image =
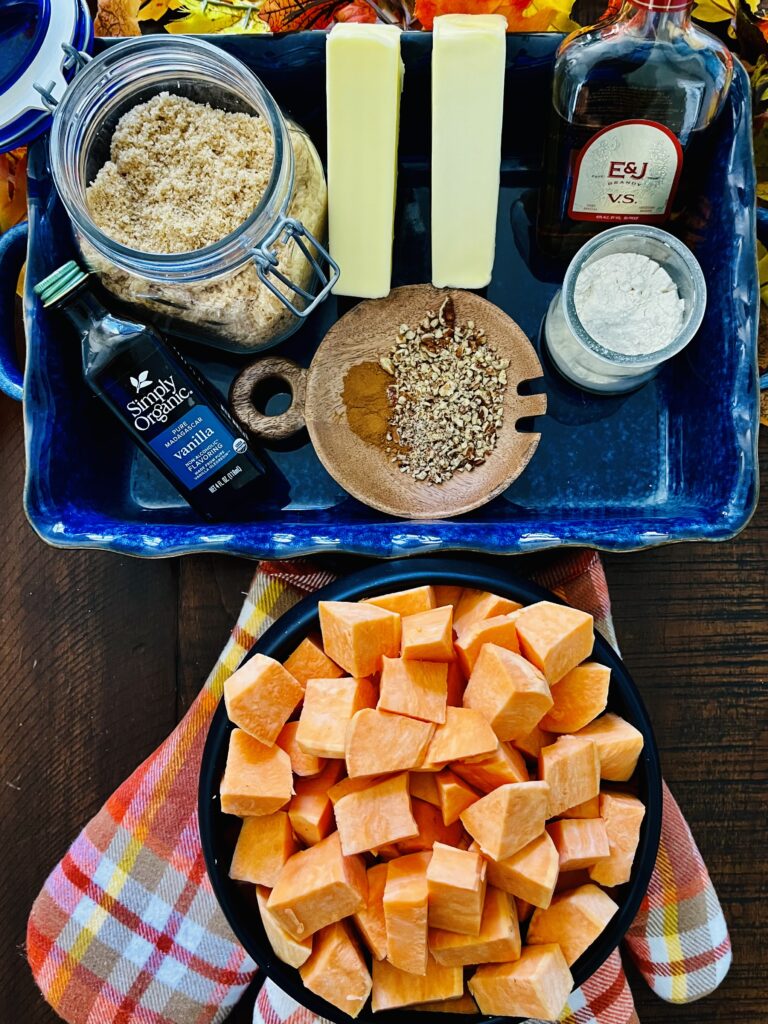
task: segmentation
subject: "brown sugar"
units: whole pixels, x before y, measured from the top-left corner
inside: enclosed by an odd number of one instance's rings
[[[165,91],[132,108],[120,118],[111,141],[110,156],[86,191],[89,211],[95,225],[113,240],[138,252],[164,254],[191,253],[221,241],[251,217],[268,188],[274,161],[274,141],[265,118],[248,113],[226,111]],[[107,288],[122,299],[167,314],[172,307],[174,316],[230,343],[229,347],[252,349],[274,341],[285,333],[293,318],[281,301],[262,284],[250,259],[236,273],[199,284],[148,280],[120,269],[87,245],[83,246],[86,257]],[[319,238],[325,233],[326,189],[320,160],[304,133],[289,124],[295,160],[294,190],[288,213]],[[277,244],[280,271],[303,288],[311,287],[312,269],[293,240]],[[295,298],[284,285],[276,284],[281,292]]]

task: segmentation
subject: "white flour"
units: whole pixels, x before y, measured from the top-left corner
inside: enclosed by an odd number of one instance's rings
[[[646,256],[636,253],[617,253],[600,258],[582,269],[577,278],[574,291],[576,311],[584,328],[593,339],[606,348],[621,354],[636,355],[652,353],[667,346],[678,334],[684,320],[684,303],[673,280],[660,264]]]

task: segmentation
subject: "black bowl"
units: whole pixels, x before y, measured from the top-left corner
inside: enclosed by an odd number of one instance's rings
[[[218,789],[226,759],[231,724],[222,699],[213,719],[203,753],[199,786],[199,817],[202,846],[210,879],[225,916],[243,946],[260,967],[281,989],[318,1015],[341,1024],[348,1024],[353,1019],[304,987],[298,971],[276,958],[266,937],[255,900],[255,887],[233,881],[227,876],[241,821],[221,812]],[[307,634],[318,626],[317,600],[354,600],[423,583],[453,584],[489,590],[527,605],[543,599],[559,601],[557,597],[526,580],[515,577],[503,569],[473,563],[466,559],[411,558],[376,565],[339,581],[298,603],[261,637],[251,653],[259,652],[283,661]],[[606,960],[627,932],[642,902],[657,855],[662,815],[662,790],[659,757],[650,721],[636,686],[619,657],[604,639],[597,634],[592,658],[610,667],[612,675],[608,707],[634,725],[644,736],[644,749],[630,785],[647,807],[630,881],[618,890],[620,909],[604,931],[571,968],[576,987],[584,983]],[[512,1018],[420,1012],[409,1009],[371,1013],[369,1002],[356,1020],[369,1024],[444,1024],[448,1015],[454,1022],[508,1021]]]

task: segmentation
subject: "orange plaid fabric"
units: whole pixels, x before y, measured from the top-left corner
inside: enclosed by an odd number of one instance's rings
[[[196,809],[197,776],[206,732],[227,676],[236,669],[259,636],[305,593],[313,592],[333,578],[309,563],[261,564],[226,648],[196,701],[168,739],[118,790],[82,832],[47,881],[29,916],[27,952],[33,973],[47,1001],[71,1024],[218,1024],[225,1019],[255,975],[255,965],[236,941],[218,907],[203,865]],[[665,790],[661,852],[644,905],[626,941],[643,975],[662,997],[684,1003],[708,993],[722,980],[730,963],[730,944],[720,906],[700,854],[671,795]],[[580,989],[573,992],[562,1019],[571,1024],[631,1024],[635,1013],[618,952]],[[537,579],[570,602],[591,612],[604,635],[614,641],[606,581],[597,554],[577,553],[568,556]],[[268,981],[260,992],[254,1018],[256,1024],[315,1024],[318,1020]]]

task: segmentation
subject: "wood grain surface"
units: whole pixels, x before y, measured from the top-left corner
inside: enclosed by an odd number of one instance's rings
[[[254,566],[246,561],[214,556],[147,562],[96,552],[58,551],[44,545],[29,528],[22,511],[22,431],[20,407],[0,396],[0,626],[0,828],[4,860],[0,883],[0,1022],[11,1024],[53,1024],[58,1019],[40,998],[23,957],[26,916],[35,895],[71,839],[117,785],[158,744],[189,705],[228,635]],[[642,690],[655,722],[665,773],[704,852],[724,904],[734,944],[735,962],[727,981],[714,997],[686,1008],[660,1003],[638,978],[632,984],[643,1024],[727,1024],[738,1021],[767,1024],[768,902],[768,696],[768,504],[764,503],[747,529],[735,541],[717,545],[680,545],[606,559],[622,653]],[[242,1024],[251,1017],[245,1003],[229,1020]],[[768,472],[768,438],[762,438],[762,472]],[[516,570],[532,564],[528,558],[515,562]]]
[[[243,428],[258,438],[268,441],[281,440],[291,437],[305,426],[305,410],[307,370],[290,360],[275,356],[258,358],[242,369],[232,383],[230,390],[230,405],[233,415]],[[274,415],[260,411],[257,400],[258,387],[272,382],[280,384],[280,391],[287,391],[290,397],[290,404],[284,412]]]

